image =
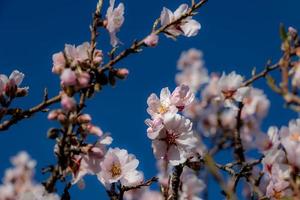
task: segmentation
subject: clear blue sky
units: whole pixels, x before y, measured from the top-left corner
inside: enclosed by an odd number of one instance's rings
[[[126,81],[120,81],[114,89],[107,87],[92,100],[88,102],[88,112],[93,116],[94,122],[104,130],[111,132],[114,139],[113,145],[128,149],[129,153],[134,153],[141,162],[139,168],[145,172],[146,177],[150,177],[156,174],[155,166],[150,143],[146,136],[146,127],[143,122],[147,118],[146,107],[146,99],[151,92],[159,92],[161,88],[167,86],[174,88],[174,76],[176,72],[176,62],[181,51],[194,47],[203,50],[207,68],[210,72],[215,71],[228,71],[234,70],[248,77],[253,66],[262,69],[268,58],[276,60],[280,55],[278,29],[280,23],[300,28],[299,6],[300,0],[233,0],[229,1],[209,0],[196,18],[201,22],[202,28],[198,36],[194,38],[179,38],[177,42],[161,37],[159,46],[155,49],[146,49],[142,54],[134,55],[116,66],[129,67],[130,75]],[[65,43],[78,44],[89,40],[89,26],[91,19],[91,14],[98,0],[0,0],[0,73],[8,74],[14,69],[18,69],[26,74],[24,85],[31,87],[29,96],[16,102],[18,106],[26,108],[41,101],[44,87],[48,87],[51,95],[55,95],[59,88],[59,80],[57,76],[51,73],[52,54],[62,50]],[[53,148],[54,142],[46,139],[46,132],[48,128],[57,124],[48,121],[45,114],[38,114],[31,120],[22,122],[5,133],[0,133],[0,174],[2,178],[4,169],[11,165],[7,162],[11,156],[24,149],[28,151],[38,162],[38,169],[54,162]],[[125,23],[119,36],[125,47],[129,45],[133,39],[140,38],[146,35],[151,29],[153,21],[159,16],[163,6],[173,9],[185,1],[181,0],[125,0],[126,14]],[[297,117],[293,113],[283,108],[282,100],[269,91],[262,80],[256,86],[266,89],[272,104],[269,115],[264,124],[264,129],[273,124],[285,125],[291,117]],[[73,188],[72,193],[75,200],[88,199],[106,199],[102,187],[95,177],[86,178],[87,187],[83,192]],[[107,33],[102,33],[99,42],[100,48],[105,50],[109,49]],[[210,199],[221,199],[216,190]],[[37,170],[37,180],[46,179]],[[213,191],[213,184],[208,190]]]

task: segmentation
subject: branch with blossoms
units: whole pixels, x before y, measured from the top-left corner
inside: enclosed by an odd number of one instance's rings
[[[253,87],[254,82],[264,77],[271,89],[282,96],[287,106],[296,111],[300,111],[300,96],[298,95],[300,86],[300,44],[297,30],[290,27],[287,31],[282,25],[280,29],[282,57],[274,65],[269,61],[261,72],[253,71],[248,80],[234,71],[229,73],[209,73],[205,66],[202,52],[196,49],[191,49],[182,53],[177,63],[178,73],[175,78],[177,86],[173,91],[166,87],[162,89],[159,96],[152,92],[147,100],[149,118],[144,121],[147,126],[147,136],[151,142],[153,153],[157,161],[158,174],[147,180],[142,171],[138,170],[139,160],[125,149],[108,147],[114,142],[112,136],[93,123],[92,117],[85,112],[86,102],[91,98],[96,98],[96,93],[108,84],[114,86],[118,79],[123,80],[129,75],[128,69],[114,67],[122,60],[131,55],[139,53],[146,47],[158,46],[160,33],[174,40],[180,36],[191,37],[197,35],[201,27],[200,23],[193,18],[207,0],[191,1],[191,5],[182,4],[174,12],[164,7],[159,18],[153,24],[151,33],[142,39],[134,41],[129,47],[119,51],[123,44],[117,36],[124,22],[125,4],[119,3],[116,7],[115,0],[110,0],[105,16],[102,14],[103,0],[98,0],[90,27],[91,40],[78,46],[66,44],[64,50],[54,54],[52,72],[60,77],[60,93],[50,99],[46,88],[42,101],[28,109],[14,107],[12,102],[27,95],[29,91],[27,87],[20,87],[25,75],[15,69],[9,77],[0,74],[0,131],[6,130],[24,119],[28,119],[40,112],[48,112],[48,119],[58,122],[56,126],[49,129],[47,135],[49,139],[53,140],[56,162],[43,168],[42,173],[49,176],[41,185],[33,181],[35,163],[26,152],[21,152],[11,160],[13,167],[6,171],[0,190],[0,200],[24,200],[28,199],[69,200],[72,196],[69,191],[76,183],[82,190],[85,186],[84,177],[88,175],[95,175],[111,200],[177,200],[208,199],[210,194],[208,190],[210,177],[215,181],[215,188],[227,199],[294,199],[300,199],[300,189],[299,178],[300,164],[298,160],[300,149],[300,119],[292,120],[287,127],[270,127],[266,133],[260,128],[271,104],[263,90]],[[109,33],[112,48],[107,59],[98,45],[100,27]],[[219,160],[218,156],[223,153],[227,155],[225,160]],[[55,110],[50,107],[59,102],[61,107]],[[158,186],[158,191],[149,188],[155,182]],[[280,73],[280,79],[276,80],[272,73]],[[238,187],[243,187],[243,191],[239,191]],[[63,189],[58,186],[62,184]]]

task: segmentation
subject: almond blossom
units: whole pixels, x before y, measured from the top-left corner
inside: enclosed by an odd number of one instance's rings
[[[36,161],[32,160],[26,152],[22,151],[15,156],[10,160],[13,165],[13,167],[6,170],[3,180],[3,184],[0,187],[0,200],[30,200],[34,199],[39,200],[58,200],[60,199],[58,195],[54,193],[50,194],[46,192],[43,186],[35,183],[33,179],[35,167],[36,165]]]
[[[174,104],[180,112],[181,111],[184,109],[184,108],[192,103],[195,97],[194,93],[192,92],[191,91],[189,87],[185,85],[181,85],[177,87],[176,87],[174,91],[172,92],[171,99],[172,104]]]
[[[224,101],[224,105],[227,107],[231,107],[237,109],[237,106],[234,104],[237,102],[241,102],[245,96],[249,91],[249,87],[244,87],[242,86],[243,82],[243,77],[237,74],[234,71],[227,75],[224,72],[218,82],[218,87],[219,97],[215,99],[218,100]]]
[[[90,147],[88,147],[88,151],[86,154],[82,154],[78,156],[76,156],[75,161],[76,167],[74,171],[73,169],[73,175],[72,184],[75,184],[79,182],[84,176],[88,174],[93,175],[100,173],[101,169],[100,164],[103,160],[106,152],[106,146],[111,144],[112,142],[112,138],[108,135],[104,135],[96,144]]]
[[[138,167],[139,162],[135,157],[134,155],[130,154],[128,154],[127,150],[117,148],[111,149],[113,148],[110,148],[105,155],[104,159],[100,164],[101,170],[97,175],[97,176],[99,180],[104,186],[108,188],[110,184],[115,183],[120,181],[121,184],[125,186],[137,185],[143,181],[143,174],[135,169]]]
[[[194,171],[186,167],[184,167],[183,172],[180,178],[182,182],[182,188],[180,194],[180,200],[199,200],[203,199],[199,197],[200,192],[201,192],[205,189],[205,185],[203,181],[197,177],[197,176]]]
[[[259,119],[261,119],[267,115],[270,106],[270,102],[262,90],[255,88],[250,88],[249,90],[244,97],[243,102],[244,106],[242,110],[242,118],[244,118],[248,115],[254,115]]]
[[[82,44],[77,46],[68,44],[65,45],[64,52],[59,52],[54,54],[52,58],[53,62],[52,72],[56,74],[61,74],[66,67],[73,67],[80,66],[85,67],[83,66],[90,62],[90,55],[92,50],[90,45],[87,41]],[[101,64],[103,59],[103,55],[101,50],[95,49],[94,51],[92,64]]]
[[[61,100],[61,105],[63,109],[67,111],[71,111],[75,109],[76,107],[76,101],[73,97],[69,97],[68,95],[63,93]]]
[[[151,33],[151,34],[147,36],[144,40],[145,45],[149,46],[150,47],[154,47],[158,44],[159,38],[159,36],[157,34],[153,33]]]
[[[177,67],[179,70],[183,70],[187,68],[203,68],[204,63],[203,58],[203,53],[200,51],[194,48],[192,48],[188,50],[181,53],[179,60],[177,62]]]
[[[207,71],[204,67],[204,62],[202,56],[202,52],[198,50],[194,49],[191,49],[187,51],[182,53],[178,61],[177,66],[178,69],[181,70],[176,76],[176,82],[179,86],[183,84],[189,86],[190,89],[195,93],[203,84],[207,83],[209,79]]]
[[[8,78],[5,74],[0,74],[0,96],[5,95],[12,97],[18,96],[18,93],[25,93],[25,95],[26,95],[28,91],[28,87],[21,88],[19,87],[21,84],[25,76],[25,75],[17,70],[14,70],[10,75]]]
[[[158,136],[152,140],[152,146],[154,154],[157,159],[164,159],[168,160],[170,164],[174,166],[182,163],[186,161],[189,153],[195,147],[198,140],[194,135],[192,129],[192,125],[191,121],[178,114],[174,114],[168,113],[163,118],[163,128],[159,129],[155,135]]]
[[[114,47],[116,47],[120,42],[116,35],[116,34],[120,29],[124,22],[124,5],[123,3],[119,3],[119,5],[115,8],[114,9],[115,1],[116,0],[110,0],[110,5],[108,9],[107,8],[106,16],[107,22],[106,27],[110,35],[111,41],[111,45]]]
[[[296,119],[298,120],[291,120],[288,127],[282,127],[280,131],[281,140],[281,144],[282,144],[286,152],[287,158],[290,164],[291,164],[295,167],[300,168],[300,160],[298,159],[300,154],[300,119]]]
[[[197,35],[201,27],[200,23],[199,23],[191,17],[188,17],[176,23],[166,29],[166,36],[169,37],[176,37],[180,35],[185,35],[183,36],[189,37]],[[183,4],[179,6],[179,7],[174,13],[168,9],[164,7],[161,13],[160,19],[162,27],[163,26],[165,26],[177,20],[183,15],[187,13],[189,8],[187,4]]]
[[[167,113],[176,113],[177,111],[177,110],[176,106],[172,104],[171,99],[171,94],[170,90],[166,87],[167,88],[163,88],[160,93],[160,98],[158,98],[156,94],[152,93],[148,98],[147,101],[148,106],[147,111],[149,115],[151,115],[152,118],[160,117],[166,114]]]

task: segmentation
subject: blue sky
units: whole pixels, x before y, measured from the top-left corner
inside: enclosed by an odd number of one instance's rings
[[[91,114],[95,123],[105,131],[111,132],[114,139],[114,146],[125,148],[131,153],[135,154],[140,161],[140,169],[145,172],[146,177],[150,177],[156,174],[155,166],[150,143],[146,136],[146,127],[143,122],[147,118],[146,107],[146,100],[149,94],[153,92],[158,93],[162,87],[168,86],[173,89],[175,85],[174,80],[177,59],[182,51],[193,47],[203,50],[208,71],[228,72],[235,70],[248,78],[254,65],[261,70],[268,59],[277,59],[281,55],[278,31],[280,22],[300,29],[300,20],[299,13],[300,0],[238,0],[224,1],[210,0],[200,11],[197,19],[202,24],[202,28],[198,36],[193,38],[180,38],[175,42],[161,35],[159,46],[155,49],[147,49],[138,55],[134,55],[121,62],[116,66],[129,68],[130,74],[127,80],[118,82],[115,88],[107,87],[92,100],[88,102],[87,112]],[[62,50],[65,43],[77,45],[89,40],[89,26],[91,19],[91,14],[96,4],[97,0],[53,0],[49,1],[27,0],[0,0],[0,73],[9,74],[14,68],[26,73],[24,84],[30,87],[30,93],[28,97],[18,100],[15,105],[26,108],[41,101],[44,87],[48,87],[50,95],[55,95],[59,89],[59,80],[57,76],[51,73],[52,54]],[[8,159],[19,151],[26,149],[38,162],[38,169],[54,162],[53,148],[54,142],[46,139],[46,132],[48,128],[57,124],[48,121],[45,114],[38,114],[33,119],[21,122],[5,133],[0,134],[0,173],[2,177],[4,169],[10,166]],[[143,0],[129,0],[124,2],[126,8],[125,23],[119,36],[125,47],[129,45],[134,39],[142,38],[150,32],[154,20],[158,17],[163,6],[174,9],[186,0]],[[282,125],[287,123],[289,119],[298,115],[283,108],[283,101],[270,91],[262,80],[255,85],[264,89],[271,100],[272,107],[263,127],[265,130],[270,125]],[[94,176],[87,179],[87,187],[84,191],[72,190],[74,199],[106,199],[101,185],[97,182]],[[109,50],[108,34],[101,32],[99,43],[99,49]],[[46,179],[37,170],[37,180]],[[213,194],[210,199],[220,199],[219,195]],[[208,189],[214,191],[213,184]]]

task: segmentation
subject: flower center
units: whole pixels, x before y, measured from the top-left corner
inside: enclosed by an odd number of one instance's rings
[[[158,109],[158,112],[161,114],[163,114],[167,112],[168,110],[168,108],[162,104],[161,104]]]
[[[112,167],[111,165],[111,170],[110,170],[112,177],[113,178],[114,178],[121,175],[122,172],[120,164],[113,163]]]
[[[167,135],[165,139],[165,140],[168,145],[168,146],[173,145],[177,144],[176,143],[176,140],[178,137],[177,133],[176,135],[175,132],[172,130],[167,130],[167,134],[165,135]]]
[[[292,133],[289,138],[291,138],[289,139],[296,142],[300,142],[300,134],[296,132],[297,133]]]

